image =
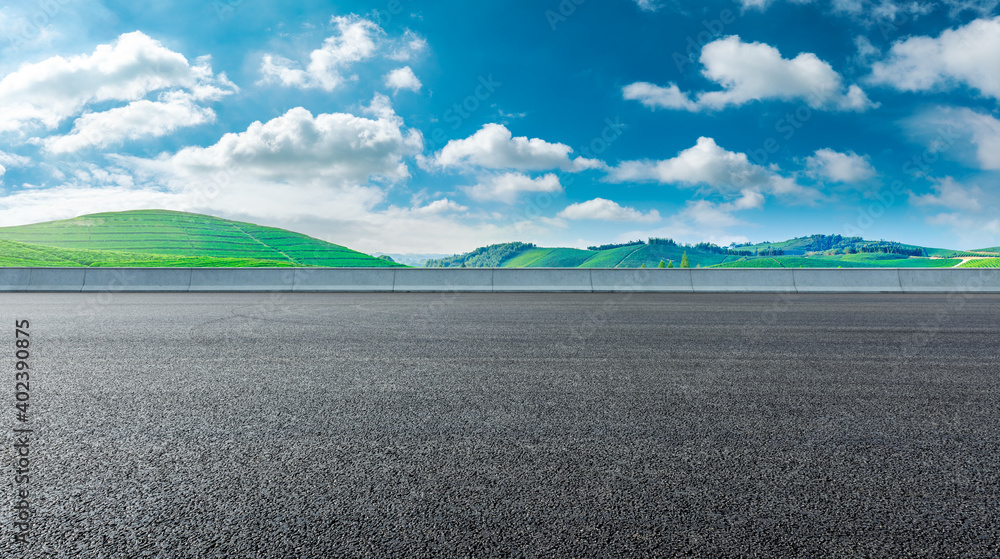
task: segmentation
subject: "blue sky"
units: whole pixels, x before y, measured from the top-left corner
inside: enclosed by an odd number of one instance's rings
[[[371,253],[455,253],[496,242],[520,240],[547,246],[581,246],[656,236],[720,243],[777,240],[816,233],[853,235],[953,248],[1000,246],[1000,13],[998,0],[749,0],[706,2],[635,0],[299,2],[292,6],[259,0],[179,1],[138,5],[121,1],[39,0],[0,7],[0,98],[0,225],[15,225],[103,211],[160,208],[197,212],[288,228]]]

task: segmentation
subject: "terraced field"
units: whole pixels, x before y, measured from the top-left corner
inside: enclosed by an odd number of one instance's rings
[[[897,258],[873,258],[823,257],[779,256],[770,258],[754,258],[720,264],[713,267],[724,268],[870,268],[876,267],[895,268],[945,268],[954,267],[961,263],[960,259]]]
[[[26,265],[145,266],[280,266],[379,267],[398,265],[344,247],[290,231],[196,214],[159,210],[136,211],[93,214],[72,219],[13,227],[0,228],[0,241],[8,241],[0,260],[6,266]]]
[[[121,251],[98,251],[82,249],[70,249],[0,240],[0,267],[288,267],[293,266],[292,262],[246,258],[164,255],[136,253]]]
[[[527,250],[503,262],[503,267],[577,267],[596,253],[587,250],[567,248],[536,248]]]
[[[1000,258],[985,258],[983,259],[972,260],[964,263],[958,267],[967,268],[1000,268]]]

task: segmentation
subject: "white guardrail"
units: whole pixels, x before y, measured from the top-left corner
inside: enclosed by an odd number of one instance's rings
[[[1000,293],[1000,269],[857,268],[839,269],[598,269],[562,268],[215,268],[0,268],[0,292],[620,292],[807,293],[940,293],[963,292]]]

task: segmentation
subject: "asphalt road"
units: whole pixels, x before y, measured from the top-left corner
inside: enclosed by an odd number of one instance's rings
[[[9,457],[15,454],[14,366],[14,319],[30,319],[30,468],[31,546],[14,544],[14,471],[9,461],[0,473],[5,490],[0,557],[491,557],[690,556],[694,557],[985,556],[1000,554],[1000,296],[908,295],[282,294],[278,295],[0,294],[0,339],[5,337],[0,415]]]

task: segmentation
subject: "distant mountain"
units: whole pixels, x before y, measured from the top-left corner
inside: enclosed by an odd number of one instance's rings
[[[198,214],[161,210],[132,211],[92,214],[66,220],[0,228],[0,266],[100,266],[269,267],[294,266],[377,267],[400,266],[394,262],[377,258],[295,232]]]
[[[778,242],[770,242],[722,247],[709,243],[682,245],[670,239],[654,239],[589,247],[585,250],[573,248],[546,248],[520,242],[492,245],[464,254],[428,261],[428,267],[565,267],[630,268],[667,266],[680,267],[685,254],[691,267],[951,267],[977,264],[988,265],[988,257],[1000,256],[996,249],[980,251],[963,251],[929,248],[882,240],[876,241],[838,235],[814,235]]]

